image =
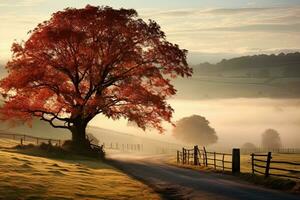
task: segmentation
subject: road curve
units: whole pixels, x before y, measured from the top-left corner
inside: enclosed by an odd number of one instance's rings
[[[300,196],[289,194],[283,192],[272,190],[249,184],[229,175],[209,173],[180,168],[166,164],[162,157],[152,156],[135,156],[116,154],[109,156],[113,164],[120,169],[131,176],[140,180],[147,184],[156,191],[162,194],[163,198],[168,199],[181,200],[179,199],[204,200],[280,200],[300,200]]]

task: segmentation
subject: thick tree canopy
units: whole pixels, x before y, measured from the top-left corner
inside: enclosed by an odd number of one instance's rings
[[[207,145],[211,144],[216,143],[218,138],[214,129],[210,127],[209,122],[206,118],[198,115],[194,115],[192,116],[183,118],[176,122],[176,127],[174,127],[173,132],[173,136],[179,140],[189,144]]]
[[[30,38],[25,42],[12,44],[13,57],[6,67],[9,73],[8,77],[4,78],[0,84],[1,92],[6,99],[5,105],[1,108],[1,118],[10,120],[19,119],[26,121],[30,121],[34,115],[49,123],[54,127],[70,129],[73,133],[77,131],[83,132],[88,122],[96,115],[100,113],[112,119],[118,119],[122,117],[135,122],[142,128],[149,126],[162,130],[161,121],[170,121],[173,110],[166,102],[166,98],[175,94],[176,90],[170,83],[170,78],[190,76],[193,72],[188,66],[186,60],[186,51],[167,41],[164,33],[160,29],[159,25],[151,20],[147,23],[137,17],[136,11],[131,9],[123,9],[117,10],[110,7],[94,7],[89,5],[82,9],[69,8],[53,14],[51,19],[40,24],[30,33]]]
[[[279,134],[276,130],[272,129],[267,129],[262,135],[262,147],[267,148],[281,148],[282,146],[281,139]]]

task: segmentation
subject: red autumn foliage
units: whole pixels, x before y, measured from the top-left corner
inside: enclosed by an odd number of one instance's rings
[[[42,120],[49,122],[53,127],[69,129],[73,134],[73,140],[79,140],[85,137],[85,129],[89,121],[100,113],[112,119],[118,119],[122,117],[135,122],[139,127],[144,128],[150,126],[162,131],[161,121],[171,121],[173,109],[167,104],[166,99],[177,92],[170,82],[170,78],[178,76],[186,77],[192,75],[192,69],[188,67],[186,60],[186,50],[181,50],[178,46],[167,41],[164,33],[156,22],[151,20],[147,23],[138,17],[136,11],[132,9],[114,9],[110,7],[94,7],[89,5],[82,9],[67,8],[63,11],[57,12],[52,15],[51,19],[40,24],[31,32],[28,41],[21,43],[13,43],[12,48],[13,56],[6,66],[9,75],[0,82],[0,91],[5,97],[5,103],[1,110],[1,118],[7,120],[21,120],[27,122],[34,117],[38,117]]]

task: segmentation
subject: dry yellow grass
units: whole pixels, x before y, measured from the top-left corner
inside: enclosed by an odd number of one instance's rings
[[[0,141],[0,148],[10,148],[20,144],[20,141],[19,140],[15,140],[11,139],[1,138]],[[23,143],[24,145],[31,144],[34,142],[24,141]]]
[[[111,166],[99,161],[90,159],[82,160],[58,160],[21,154],[17,152],[10,152],[0,149],[0,199],[6,200],[15,199],[103,199],[110,199],[114,200],[125,199],[160,199],[160,196],[148,187],[117,170]],[[10,146],[7,141],[0,140],[0,146]]]
[[[272,160],[270,161],[284,161],[291,162],[300,163],[300,154],[284,154],[272,153]],[[241,172],[252,173],[251,156],[249,155],[241,155]],[[271,163],[270,167],[282,168],[283,169],[295,170],[300,171],[300,166],[285,164],[275,163]],[[278,170],[270,169],[270,173],[276,174],[280,174],[298,177],[300,178],[300,173],[294,173]],[[254,162],[265,167],[266,163],[257,161]],[[266,170],[262,168],[255,167],[255,169],[260,171],[263,172]],[[257,159],[265,160],[268,158],[266,157],[260,157]],[[295,181],[299,181],[299,179],[295,179]]]

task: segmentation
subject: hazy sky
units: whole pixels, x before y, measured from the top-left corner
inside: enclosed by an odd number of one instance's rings
[[[69,7],[83,7],[87,4],[96,5],[107,5],[117,8],[123,7],[128,8],[135,8],[141,17],[145,19],[151,18],[158,22],[166,33],[169,40],[180,45],[180,47],[190,50],[190,61],[195,63],[208,60],[213,61],[222,57],[229,57],[244,54],[269,53],[274,52],[295,50],[300,49],[300,0],[225,0],[188,0],[184,1],[180,0],[174,0],[170,1],[158,0],[145,1],[139,0],[108,0],[104,1],[96,0],[88,0],[90,1],[79,0],[0,0],[0,61],[6,61],[10,56],[10,46],[15,39],[19,41],[28,37],[27,32],[32,29],[40,22],[49,19],[53,12]]]

